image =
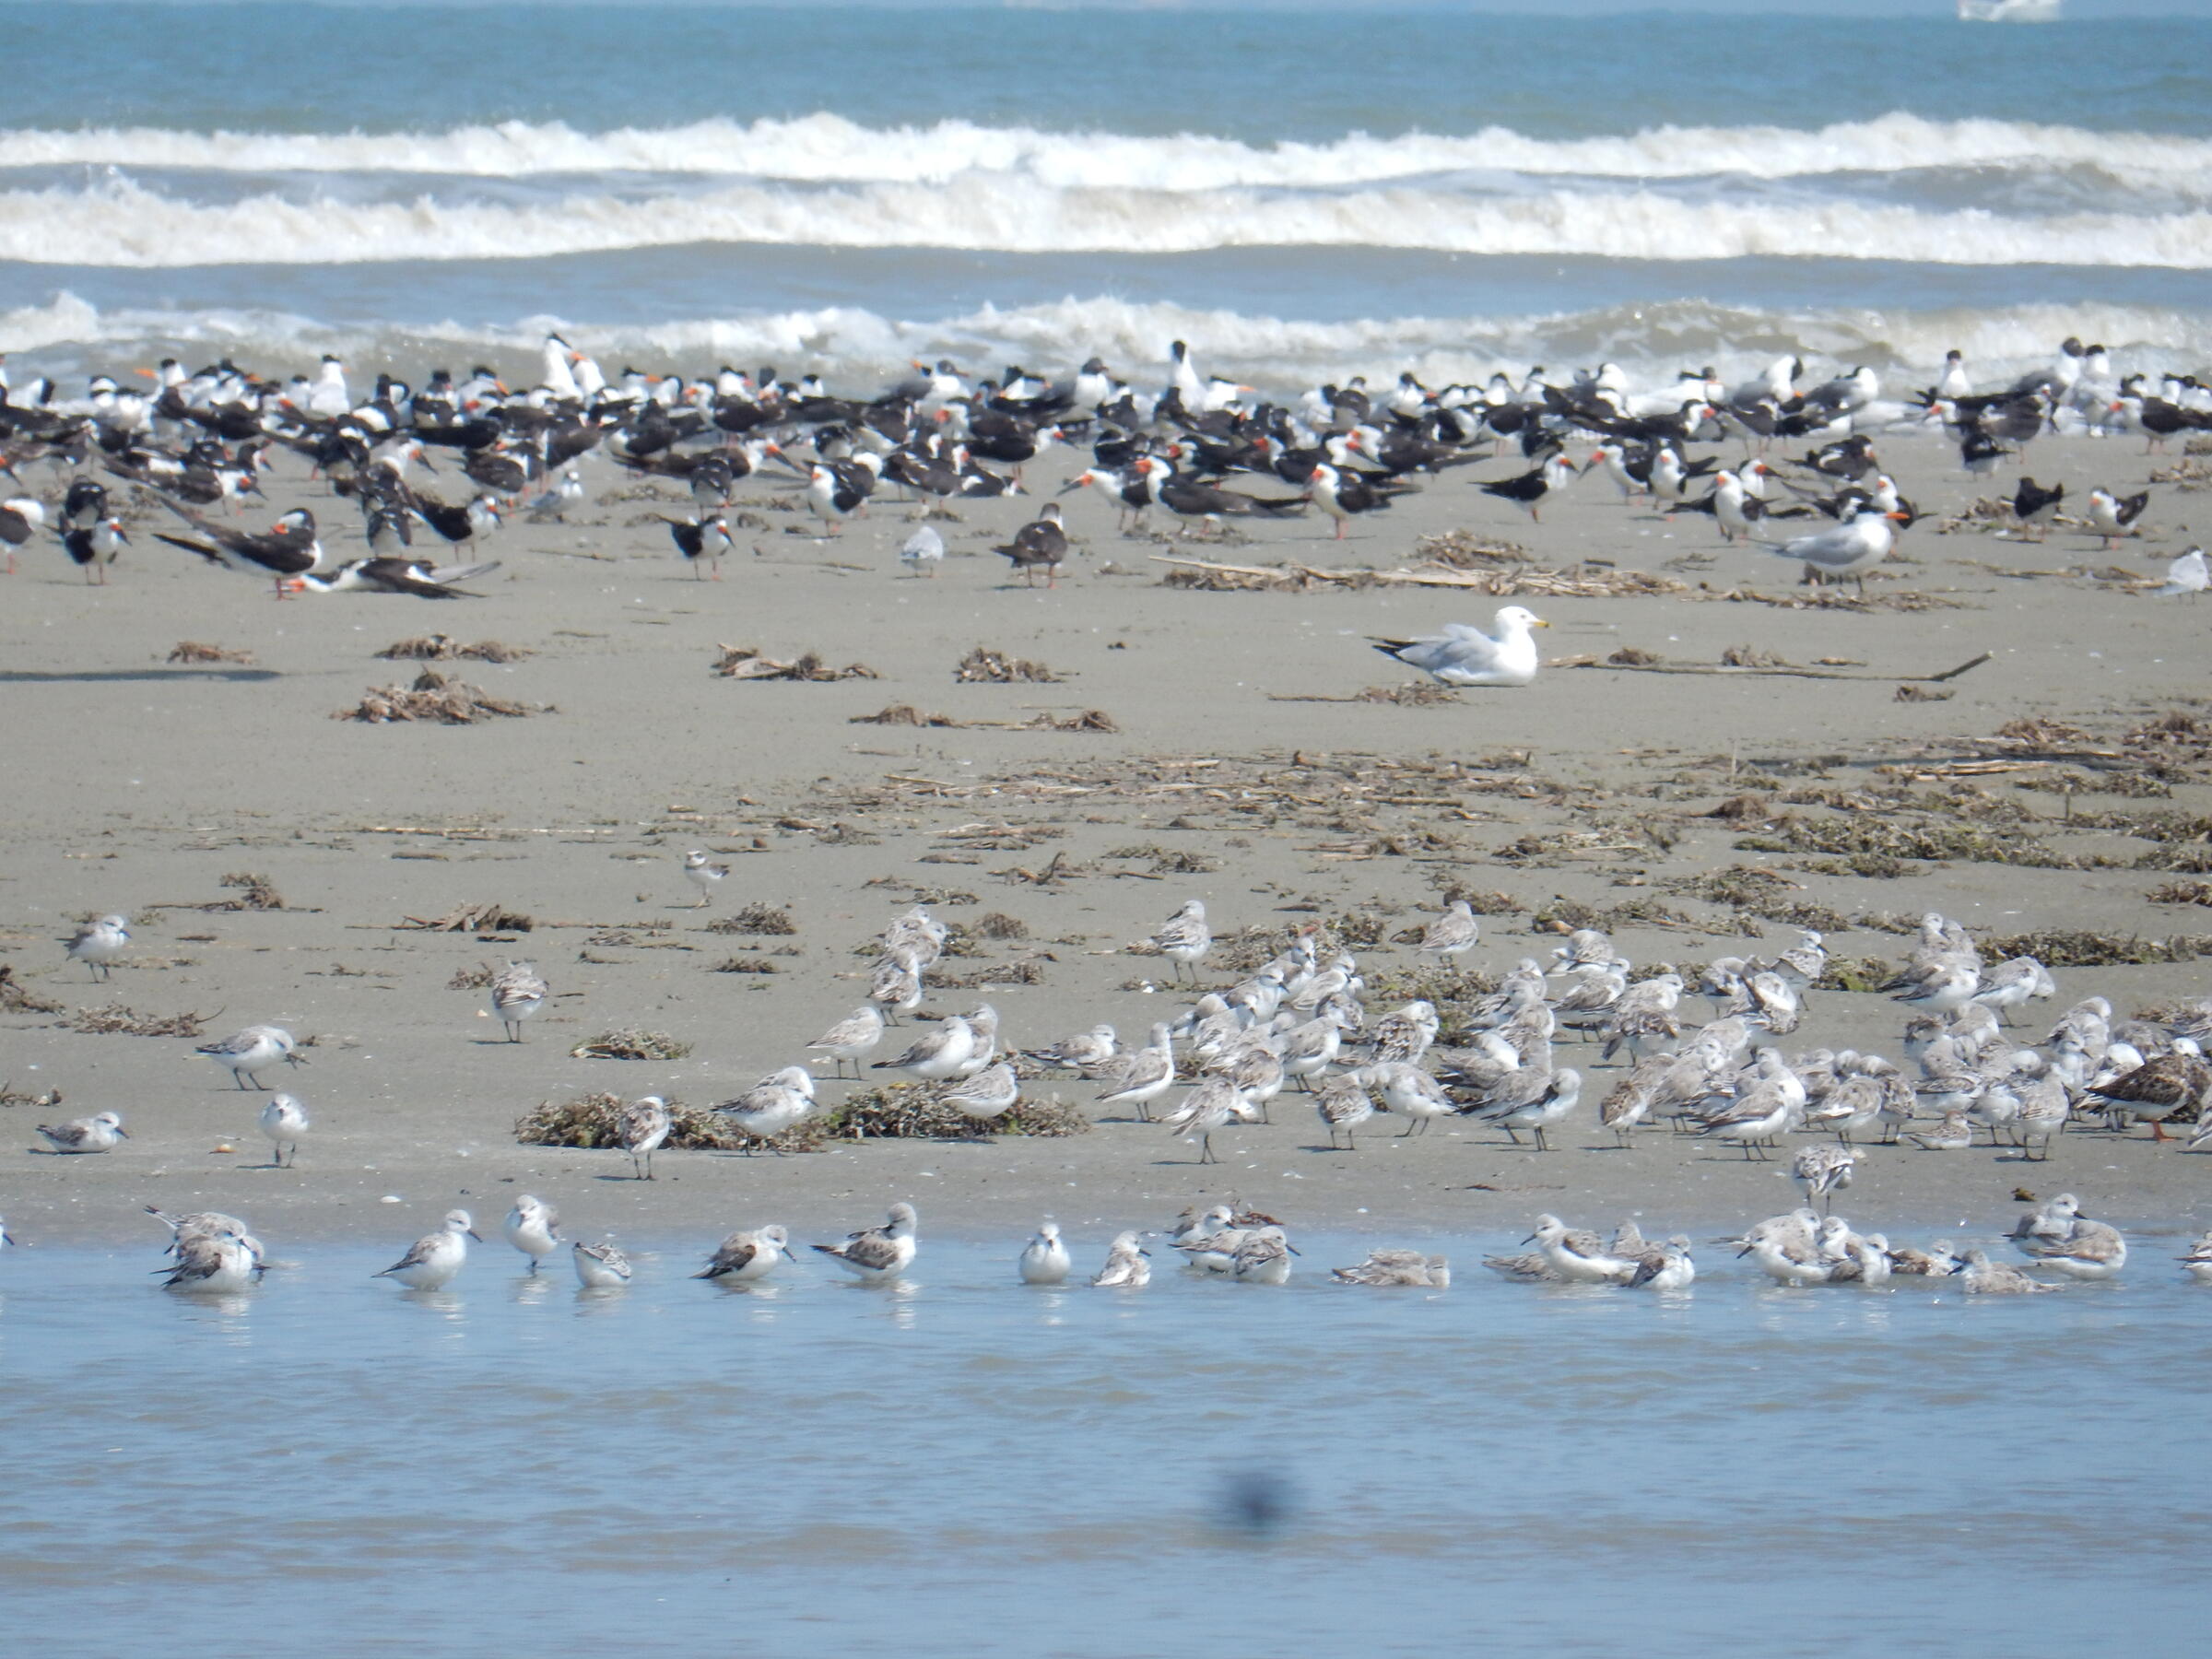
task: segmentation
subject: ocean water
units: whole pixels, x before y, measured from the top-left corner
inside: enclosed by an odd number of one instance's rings
[[[1168,1268],[1141,1293],[1017,1285],[1012,1252],[927,1237],[907,1288],[850,1286],[809,1263],[749,1293],[689,1281],[695,1253],[643,1253],[628,1290],[582,1293],[565,1268],[529,1280],[496,1236],[447,1292],[410,1293],[368,1277],[394,1253],[271,1242],[289,1264],[239,1298],[180,1297],[150,1287],[154,1253],[19,1248],[0,1260],[0,1356],[11,1434],[0,1495],[0,1579],[12,1651],[58,1659],[142,1651],[418,1655],[427,1652],[1112,1659],[1152,1653],[1884,1655],[2192,1650],[2202,1638],[2197,1553],[2211,1512],[2189,1428],[2203,1411],[2212,1293],[2178,1279],[2164,1239],[2141,1238],[2126,1278],[2033,1299],[1967,1299],[1942,1284],[1886,1292],[1774,1288],[1712,1247],[1688,1296],[1506,1285],[1475,1265],[1500,1239],[1449,1240],[1462,1280],[1446,1292],[1362,1290],[1324,1282],[1363,1242],[1307,1237],[1298,1278],[1280,1289],[1199,1280]]]
[[[2201,368],[2212,351],[2212,18],[1998,28],[1919,19],[1641,15],[1601,18],[1370,12],[173,6],[5,8],[18,62],[0,130],[0,347],[56,373],[126,366],[160,350],[288,365],[334,348],[363,369],[487,357],[510,365],[553,324],[605,356],[821,371],[863,390],[919,355],[1062,370],[1094,352],[1149,384],[1170,337],[1189,337],[1205,366],[1281,385],[1413,367],[1432,380],[1610,359],[1657,375],[1712,360],[1730,373],[1788,349],[1922,373],[1954,345],[1991,376],[2043,361],[2064,333],[2098,337],[2133,366]]]

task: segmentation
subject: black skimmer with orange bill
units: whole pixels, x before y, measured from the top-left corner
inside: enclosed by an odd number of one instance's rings
[[[1020,527],[1010,543],[997,547],[993,550],[1008,559],[1014,568],[1022,571],[1025,584],[1033,586],[1033,575],[1039,568],[1047,571],[1048,588],[1055,586],[1058,570],[1065,560],[1067,547],[1060,507],[1056,502],[1044,504],[1037,519]]]
[[[2104,548],[2109,551],[2121,537],[2131,534],[2149,503],[2148,490],[2121,499],[2102,488],[2092,490],[2088,502],[2088,525],[2092,532],[2102,536]]]
[[[347,562],[326,578],[309,572],[288,580],[284,585],[291,592],[341,593],[360,592],[440,599],[474,597],[454,585],[476,579],[500,568],[498,561],[436,568],[418,560],[393,558],[373,558]]]
[[[73,528],[64,533],[63,543],[67,554],[86,573],[88,584],[106,585],[106,567],[112,564],[128,539],[119,518],[109,517],[86,529]]]
[[[1540,504],[1550,494],[1564,489],[1575,477],[1574,465],[1562,454],[1555,454],[1537,468],[1508,479],[1481,483],[1479,487],[1485,492],[1500,499],[1513,501],[1529,512],[1533,522],[1540,523]]]
[[[1309,489],[1314,504],[1335,522],[1335,539],[1343,539],[1350,518],[1360,513],[1385,510],[1391,505],[1391,495],[1355,474],[1343,473],[1326,463],[1316,464],[1310,474]]]
[[[726,521],[722,516],[696,521],[664,519],[670,527],[672,539],[681,555],[693,567],[695,577],[702,574],[702,567],[711,567],[713,580],[720,581],[720,560],[730,551],[733,541]]]
[[[2023,475],[2012,501],[2014,516],[2025,531],[2046,522],[2057,512],[2063,502],[2065,492],[2063,483],[2046,488],[2036,484],[2032,477]]]
[[[322,554],[312,511],[298,508],[279,517],[265,533],[249,532],[217,524],[163,497],[164,503],[201,535],[199,541],[155,531],[157,539],[194,553],[213,563],[247,574],[270,577],[276,584],[276,597],[287,596],[287,581],[310,574],[321,561]]]

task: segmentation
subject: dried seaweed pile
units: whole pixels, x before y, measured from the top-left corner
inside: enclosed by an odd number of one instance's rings
[[[2137,935],[2061,929],[2039,931],[1983,941],[1980,947],[1986,959],[2000,960],[2018,956],[2032,956],[2052,969],[2118,965],[2159,965],[2191,962],[2212,954],[2212,938],[2202,935],[2176,935],[2162,939],[2146,939]]]
[[[209,1016],[189,1011],[167,1016],[140,1014],[121,1004],[94,1008],[79,1008],[63,1022],[69,1030],[85,1034],[118,1034],[150,1037],[194,1038],[201,1034],[202,1028]]]
[[[971,650],[955,669],[955,681],[971,683],[1058,683],[1061,677],[1043,663],[1011,656],[979,645]]]
[[[1414,548],[1415,557],[1424,563],[1450,569],[1465,569],[1526,562],[1530,557],[1527,547],[1513,542],[1463,527],[1418,536]]]
[[[483,933],[525,933],[532,930],[533,921],[529,915],[509,911],[496,902],[461,905],[439,917],[429,919],[407,916],[397,926],[402,930]]]
[[[778,936],[793,936],[800,930],[786,909],[757,901],[747,904],[729,916],[718,918],[707,924],[706,931],[712,934]]]
[[[58,1088],[37,1093],[27,1093],[13,1089],[11,1082],[0,1082],[0,1107],[11,1107],[26,1105],[43,1110],[59,1104],[65,1097]]]
[[[579,1043],[570,1051],[571,1057],[638,1061],[667,1061],[680,1059],[691,1053],[693,1045],[665,1033],[633,1028],[618,1028]]]
[[[377,658],[386,660],[439,661],[468,658],[500,665],[524,660],[537,653],[529,649],[512,646],[492,639],[467,644],[440,633],[400,640],[372,654]]]
[[[0,1012],[16,1013],[59,1013],[63,1005],[46,999],[32,992],[18,979],[12,964],[0,963]]]
[[[897,1084],[855,1091],[828,1115],[827,1124],[834,1134],[857,1138],[970,1139],[997,1134],[1054,1138],[1086,1133],[1092,1127],[1088,1117],[1055,1095],[1025,1098],[1001,1117],[989,1121],[972,1119],[941,1100],[936,1090],[922,1084]]]
[[[249,872],[233,872],[223,877],[218,884],[222,888],[238,890],[238,897],[212,901],[195,908],[209,912],[230,912],[284,911],[287,907],[285,901],[267,876]]]
[[[1845,593],[1836,588],[1814,588],[1777,594],[1763,593],[1747,585],[1727,590],[1703,589],[1693,595],[1700,600],[1758,604],[1771,607],[1797,610],[1838,610],[1870,614],[1880,612],[1911,613],[1971,608],[1963,600],[1916,591],[1862,594]]]
[[[924,712],[910,703],[891,704],[873,714],[850,717],[849,724],[865,724],[877,725],[946,728],[958,728],[963,724],[951,716],[937,712]]]
[[[544,1101],[516,1120],[513,1135],[520,1144],[596,1149],[618,1147],[619,1117],[626,1104],[621,1095],[595,1092],[566,1102]],[[727,1150],[765,1149],[785,1152],[819,1151],[824,1138],[820,1120],[811,1120],[768,1140],[745,1135],[708,1109],[667,1098],[672,1127],[665,1147],[677,1150]]]
[[[829,666],[818,654],[810,651],[791,661],[770,658],[752,647],[735,647],[724,644],[718,648],[722,653],[711,670],[720,677],[744,680],[776,680],[827,682],[853,678],[877,679],[882,676],[865,665],[854,663],[839,669]]]
[[[1785,813],[1762,833],[1735,841],[1737,850],[1771,853],[1804,853],[1901,860],[1955,861],[2060,869],[2100,867],[2100,861],[2060,853],[2036,838],[2013,831],[1998,833],[1974,824],[1929,820],[1911,824],[1891,817],[1812,818]]]
[[[483,689],[425,669],[409,688],[371,687],[355,706],[335,712],[332,718],[368,724],[466,724],[492,718],[520,718],[547,711],[538,706],[494,697]]]
[[[168,664],[182,665],[228,664],[250,665],[256,660],[251,651],[229,648],[193,641],[181,641],[170,651],[165,659]]]

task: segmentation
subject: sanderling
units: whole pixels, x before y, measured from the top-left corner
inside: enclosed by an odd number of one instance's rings
[[[929,913],[925,907],[916,905],[892,922],[878,938],[887,955],[905,954],[912,957],[915,967],[924,969],[938,959],[950,935],[949,928]]]
[[[1850,1148],[1839,1144],[1818,1144],[1799,1149],[1792,1162],[1792,1176],[1810,1202],[1817,1203],[1825,1210],[1831,1206],[1834,1194],[1851,1186],[1857,1159]]]
[[[1677,1235],[1668,1239],[1664,1245],[1648,1247],[1638,1256],[1635,1270],[1626,1282],[1630,1288],[1642,1288],[1664,1292],[1688,1288],[1694,1280],[1696,1270],[1690,1253],[1691,1242],[1687,1237]]]
[[[172,1236],[167,1251],[174,1253],[184,1241],[197,1236],[219,1236],[234,1238],[243,1243],[260,1259],[263,1248],[241,1218],[221,1212],[194,1212],[173,1217],[148,1204],[144,1210],[170,1229]]]
[[[1139,1233],[1124,1230],[1112,1240],[1105,1265],[1091,1282],[1095,1287],[1136,1288],[1147,1286],[1150,1276],[1148,1253],[1141,1248]],[[2207,1265],[2212,1266],[2212,1257],[2207,1257]]]
[[[520,1042],[522,1023],[541,1010],[550,992],[547,982],[537,972],[534,963],[511,961],[492,981],[488,1002],[488,1013],[503,1024],[509,1042]]]
[[[914,575],[935,578],[945,556],[945,545],[941,535],[932,526],[924,524],[902,543],[900,554],[900,562]]]
[[[2212,1231],[2207,1231],[2194,1242],[2187,1253],[2178,1259],[2191,1277],[2201,1283],[2212,1283]]]
[[[911,1204],[901,1202],[892,1205],[885,1226],[851,1234],[841,1244],[811,1246],[866,1281],[883,1282],[894,1279],[913,1261],[916,1251],[917,1213]]]
[[[440,1230],[417,1241],[398,1262],[371,1277],[392,1277],[413,1289],[437,1289],[447,1284],[459,1273],[466,1261],[468,1239],[482,1240],[474,1230],[469,1212],[456,1209],[447,1213]]]
[[[2056,1287],[2039,1282],[2021,1270],[2006,1265],[1993,1263],[1983,1251],[1977,1248],[1968,1252],[1962,1272],[1964,1291],[1969,1294],[2032,1294],[2053,1292]]]
[[[712,863],[704,850],[694,849],[684,854],[683,868],[685,876],[699,890],[700,896],[695,908],[703,908],[711,904],[714,890],[729,874],[729,866]]]
[[[1031,1051],[1035,1058],[1058,1067],[1076,1071],[1087,1077],[1094,1076],[1118,1057],[1120,1050],[1116,1032],[1112,1025],[1100,1023],[1088,1031],[1076,1034],[1048,1048]]]
[[[559,1243],[557,1213],[551,1206],[526,1193],[517,1197],[502,1226],[508,1242],[529,1259],[531,1276],[536,1275],[544,1259],[556,1253]]]
[[[289,1032],[273,1025],[254,1025],[244,1029],[221,1042],[197,1047],[194,1052],[232,1071],[238,1089],[264,1089],[256,1076],[257,1070],[280,1061],[294,1065],[307,1064],[296,1052],[297,1044]]]
[[[65,1154],[85,1154],[102,1153],[112,1150],[120,1140],[130,1138],[118,1113],[112,1111],[54,1125],[38,1124],[35,1131],[46,1140],[53,1152]]]
[[[2070,1236],[2079,1215],[2079,1200],[2074,1194],[2063,1192],[2022,1215],[2007,1236],[2022,1253],[2034,1257],[2045,1250],[2063,1247]]]
[[[1959,1270],[1959,1264],[1948,1241],[1939,1241],[1927,1253],[1902,1246],[1892,1247],[1889,1253],[1893,1273],[1911,1276],[1947,1277]]]
[[[1210,948],[1212,938],[1203,901],[1194,899],[1188,901],[1159,929],[1150,941],[1159,951],[1176,964],[1176,975],[1179,979],[1187,967],[1194,981],[1196,976],[1196,964]]]
[[[1198,1135],[1202,1147],[1198,1163],[1218,1162],[1210,1147],[1210,1135],[1233,1119],[1248,1115],[1244,1099],[1232,1082],[1226,1078],[1208,1075],[1188,1092],[1174,1112],[1162,1121],[1176,1136]]]
[[[1020,1101],[1020,1086],[1011,1065],[1002,1061],[945,1090],[939,1098],[967,1117],[982,1122],[993,1122],[1002,1117]]]
[[[1332,1151],[1336,1149],[1336,1137],[1341,1133],[1345,1138],[1345,1150],[1356,1150],[1356,1129],[1375,1116],[1375,1107],[1362,1080],[1362,1074],[1356,1071],[1327,1078],[1314,1095],[1317,1113],[1329,1134]]]
[[[976,1049],[976,1034],[967,1019],[957,1016],[943,1020],[895,1059],[873,1063],[873,1069],[901,1070],[916,1080],[927,1082],[944,1081],[960,1075]]]
[[[796,1260],[789,1250],[787,1230],[780,1225],[768,1225],[754,1230],[732,1232],[722,1241],[705,1270],[691,1277],[730,1283],[749,1283],[764,1277],[783,1260]]]
[[[257,1255],[241,1239],[227,1234],[180,1234],[175,1241],[176,1264],[168,1272],[165,1288],[190,1292],[229,1293],[252,1287],[262,1270]]]
[[[1544,1213],[1538,1217],[1535,1230],[1523,1242],[1535,1242],[1558,1277],[1574,1282],[1625,1282],[1634,1273],[1636,1264],[1614,1254],[1595,1232],[1568,1228],[1558,1217]]]
[[[272,1167],[283,1167],[288,1162],[296,1164],[298,1141],[311,1127],[311,1120],[301,1103],[290,1094],[280,1093],[273,1097],[265,1106],[259,1117],[260,1129],[273,1142]],[[288,1146],[291,1151],[288,1161],[285,1154]]]
[[[1519,1128],[1530,1129],[1537,1150],[1549,1151],[1547,1131],[1565,1119],[1579,1104],[1582,1077],[1578,1071],[1564,1068],[1547,1075],[1526,1066],[1527,1078],[1508,1083],[1499,1100],[1482,1114],[1505,1127],[1517,1146]]]
[[[1417,947],[1419,954],[1444,959],[1456,958],[1470,950],[1479,941],[1480,926],[1466,900],[1454,900],[1441,917],[1429,924]]]
[[[1058,1225],[1046,1221],[1023,1250],[1018,1259],[1019,1277],[1025,1284],[1057,1286],[1064,1284],[1072,1267],[1071,1257],[1060,1236]]]
[[[63,942],[68,960],[84,962],[88,966],[95,980],[104,980],[110,976],[109,963],[130,945],[127,918],[112,914],[100,917],[80,927],[72,937]]]
[[[1365,1260],[1355,1266],[1332,1270],[1332,1278],[1344,1283],[1377,1287],[1443,1287],[1449,1284],[1448,1262],[1441,1256],[1430,1257],[1418,1251],[1392,1248],[1371,1249]]]
[[[664,1098],[652,1094],[624,1106],[617,1121],[617,1145],[632,1158],[634,1179],[653,1180],[651,1170],[653,1154],[667,1141],[674,1122]]]
[[[1287,1283],[1291,1274],[1291,1257],[1299,1253],[1288,1244],[1283,1228],[1272,1225],[1252,1230],[1237,1248],[1232,1258],[1232,1272],[1239,1282],[1251,1282],[1278,1286]]]
[[[833,1061],[833,1075],[841,1075],[847,1061],[853,1064],[855,1081],[860,1077],[858,1062],[879,1045],[887,1026],[882,1014],[874,1004],[861,1006],[806,1046],[826,1052]]]
[[[771,1143],[771,1148],[782,1157],[782,1149],[772,1145],[774,1138],[806,1120],[815,1111],[814,1080],[803,1066],[789,1066],[777,1071],[740,1096],[710,1108],[712,1112],[728,1118],[734,1126],[746,1135]],[[744,1148],[749,1157],[752,1147]]]
[[[629,1284],[632,1272],[630,1263],[625,1254],[610,1241],[604,1241],[590,1244],[578,1241],[572,1243],[571,1259],[579,1281],[585,1288],[599,1289],[618,1288]]]
[[[1206,1241],[1233,1225],[1235,1211],[1231,1206],[1217,1205],[1201,1211],[1194,1206],[1185,1209],[1169,1234],[1171,1244],[1176,1248]]]
[[[1457,1112],[1457,1105],[1433,1078],[1415,1065],[1402,1061],[1370,1066],[1361,1074],[1361,1082],[1380,1095],[1382,1109],[1406,1117],[1409,1124],[1398,1138],[1405,1138],[1426,1131],[1432,1120]]]
[[[1001,1018],[994,1006],[986,1003],[980,1003],[962,1016],[973,1035],[973,1048],[954,1075],[958,1077],[973,1077],[991,1065],[997,1056],[1000,1034]]]
[[[2098,1280],[2116,1277],[2125,1265],[2128,1249],[2123,1234],[2109,1224],[2078,1217],[2064,1242],[2050,1244],[2028,1252],[2041,1265],[2075,1279]]]
[[[1159,1023],[1152,1026],[1148,1044],[1131,1055],[1118,1083],[1097,1098],[1103,1104],[1131,1103],[1136,1107],[1139,1121],[1152,1122],[1147,1103],[1164,1094],[1177,1080],[1171,1034],[1167,1024]]]
[[[897,1023],[896,1014],[912,1011],[919,1005],[922,995],[921,965],[912,954],[902,949],[894,949],[872,969],[869,995],[872,1003],[883,1008],[889,1023]]]

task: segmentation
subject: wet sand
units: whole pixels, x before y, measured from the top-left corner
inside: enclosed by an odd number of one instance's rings
[[[1535,921],[1564,900],[1606,911],[1645,900],[1688,920],[1616,929],[1631,958],[1688,964],[1759,948],[1724,905],[1667,890],[1667,880],[1750,865],[1844,917],[1944,910],[1986,938],[2061,927],[2150,937],[2212,933],[2212,910],[2147,901],[2174,874],[2129,867],[2156,846],[2089,816],[2212,811],[2189,761],[2169,798],[2029,792],[2017,784],[2095,759],[1961,778],[1941,767],[2010,754],[2124,753],[2122,735],[2201,697],[2208,607],[2045,570],[2161,569],[2204,532],[2206,496],[2156,485],[2145,535],[2112,554],[2062,530],[2041,546],[1917,526],[1871,594],[1929,594],[1956,609],[1786,609],[1716,594],[1795,593],[1795,567],[1721,542],[1709,519],[1658,520],[1593,477],[1537,524],[1473,487],[1518,465],[1456,469],[1335,543],[1318,514],[1189,550],[1121,536],[1095,494],[1067,500],[1083,551],[1056,590],[1025,589],[990,552],[1079,461],[1032,463],[1030,499],[959,503],[938,580],[900,572],[907,510],[888,500],[828,541],[755,481],[740,492],[757,520],[719,582],[694,579],[651,513],[684,511],[595,462],[570,524],[512,523],[483,553],[504,563],[466,603],[335,594],[289,602],[152,540],[153,509],[104,590],[37,545],[5,585],[7,806],[0,824],[0,957],[30,994],[63,1006],[209,1015],[204,1041],[264,1020],[314,1039],[307,1068],[263,1080],[301,1095],[316,1120],[295,1170],[269,1171],[251,1095],[178,1039],[76,1033],[56,1013],[0,1015],[0,1081],[62,1104],[0,1106],[0,1214],[29,1241],[148,1241],[139,1205],[239,1211],[274,1239],[417,1236],[456,1201],[494,1222],[518,1190],[553,1200],[573,1235],[709,1236],[771,1218],[829,1238],[912,1198],[928,1230],[997,1237],[1052,1215],[1087,1237],[1231,1194],[1297,1224],[1397,1236],[1509,1230],[1546,1208],[1597,1224],[1634,1213],[1652,1230],[1754,1219],[1794,1202],[1785,1168],[1659,1131],[1615,1152],[1594,1108],[1618,1073],[1561,1048],[1590,1077],[1582,1112],[1540,1156],[1471,1125],[1398,1144],[1394,1119],[1336,1155],[1295,1092],[1277,1100],[1274,1124],[1223,1135],[1218,1169],[1159,1128],[1102,1120],[1085,1136],[964,1143],[871,1142],[792,1158],[666,1153],[643,1184],[618,1154],[516,1146],[511,1125],[530,1106],[602,1089],[711,1101],[738,1093],[863,998],[869,938],[920,893],[950,923],[1008,915],[1028,931],[940,965],[961,974],[1029,960],[1037,982],[930,993],[924,1008],[955,1012],[987,995],[1015,1044],[1040,1045],[1104,1018],[1133,1038],[1179,1000],[1129,986],[1164,965],[1122,952],[1189,897],[1204,897],[1220,934],[1364,915],[1414,926],[1445,885],[1508,895],[1471,964],[1494,972],[1557,943]],[[1520,543],[1546,568],[1597,559],[1688,583],[1665,596],[1532,599],[1556,658],[1638,651],[1706,665],[1739,645],[1865,678],[1721,677],[1559,667],[1524,690],[1465,692],[1441,707],[1334,700],[1410,678],[1365,641],[1488,617],[1502,600],[1414,586],[1211,593],[1164,587],[1155,555],[1334,568],[1409,566],[1417,535],[1461,527]],[[1842,1210],[1888,1224],[2007,1226],[2015,1186],[2079,1192],[2096,1215],[2168,1229],[2200,1226],[2212,1163],[2138,1138],[2070,1134],[2046,1166],[1993,1154],[1870,1149]],[[1978,819],[2120,867],[2067,870],[1955,859],[1888,878],[1806,869],[1816,854],[1737,849],[1774,816],[1899,779],[1986,792],[2053,823]],[[465,727],[364,726],[330,716],[418,668],[371,653],[430,630],[531,648],[524,662],[438,664],[441,672],[551,712]],[[2206,991],[2203,964],[2058,969],[2060,998],[2030,1013],[2030,1036],[2083,994],[2129,1008]],[[510,1045],[455,974],[512,957],[538,962],[558,999]],[[1821,991],[1788,1045],[1898,1049],[1899,1011],[1879,996]],[[1897,437],[1880,453],[1924,512],[1945,513],[2016,480],[1966,480],[1941,442]],[[2043,441],[2029,462],[2039,480],[2136,489],[2154,465],[2135,442]],[[869,665],[880,677],[799,685],[717,678],[718,646]],[[111,911],[135,917],[133,954],[100,986],[54,943],[76,916]],[[35,1122],[119,1110],[135,1138],[99,1158],[35,1155]],[[667,1031],[695,1046],[681,1062],[571,1059],[574,1043],[625,1025]],[[359,516],[286,461],[269,506],[312,505],[332,547],[359,552]],[[977,644],[1049,664],[1059,684],[959,685],[953,667]],[[491,939],[399,926],[490,900],[534,918],[529,935]],[[695,910],[677,864],[692,845],[726,854],[734,871],[712,909]],[[2070,723],[2086,735],[1995,751],[1975,746],[2024,715]],[[788,909],[790,937],[706,932],[748,901]],[[283,911],[204,912],[244,872],[268,877]],[[1896,702],[1899,683],[1987,653],[1939,701]],[[1836,956],[1902,958],[1910,941],[1863,925],[1830,937]],[[252,652],[252,666],[166,665],[182,639]],[[895,703],[994,727],[851,724]],[[1113,731],[1006,729],[1097,709]],[[1412,957],[1386,943],[1361,952],[1371,983]],[[1745,793],[1771,803],[1755,822],[1711,816]],[[775,973],[713,972],[739,955],[765,955]]]

